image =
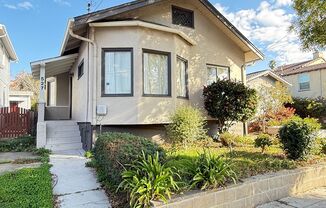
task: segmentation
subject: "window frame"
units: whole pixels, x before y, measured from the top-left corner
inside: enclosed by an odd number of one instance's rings
[[[178,55],[176,57],[176,61],[178,61],[178,59],[184,62],[185,62],[186,67],[185,70],[185,80],[186,84],[185,82],[186,86],[185,86],[186,88],[186,96],[182,96],[178,95],[178,91],[177,94],[177,98],[189,99],[189,88],[188,73],[188,69],[189,63],[188,65],[188,60]],[[177,72],[178,74],[178,71]]]
[[[142,51],[142,81],[143,97],[169,97],[173,96],[171,94],[171,52],[162,51],[150,49],[143,48]],[[144,55],[146,53],[161,55],[164,55],[168,57],[168,94],[149,94],[145,93],[145,72]]]
[[[171,12],[172,24],[193,29],[195,29],[195,12],[193,10],[177,6],[173,5],[171,7]],[[176,24],[174,20],[173,15],[174,12],[172,12],[176,9],[177,10],[181,10],[186,12],[190,12],[191,14],[192,21],[192,25],[190,26],[183,25],[179,24]]]
[[[216,69],[219,67],[227,68],[228,72],[228,80],[231,80],[231,71],[229,66],[214,64],[206,63],[206,75],[209,75],[207,74],[207,70],[209,66],[216,67]],[[216,70],[216,81],[218,77],[217,72]],[[207,85],[208,77],[208,76],[206,78],[206,83]]]
[[[77,68],[78,81],[84,74],[84,71],[85,67],[84,63],[84,59],[82,59],[82,60],[79,64]],[[81,74],[79,74],[80,70],[79,72],[81,66],[83,66],[83,69]]]
[[[127,47],[123,47],[119,48],[102,48],[102,59],[101,63],[102,67],[101,77],[101,97],[133,97],[134,95],[134,55],[133,48]],[[130,52],[131,60],[130,59],[131,69],[130,73],[131,81],[130,79],[131,86],[130,93],[122,94],[124,93],[112,94],[106,94],[105,91],[105,56],[106,52]]]
[[[311,89],[311,85],[310,82],[311,84],[310,74],[308,73],[302,73],[298,75],[298,86],[299,92],[308,91],[312,90]],[[300,86],[301,83],[307,83],[305,82],[300,82],[300,76],[304,76],[302,75],[307,75],[309,79],[308,84],[309,82],[309,88],[305,89],[301,89]]]

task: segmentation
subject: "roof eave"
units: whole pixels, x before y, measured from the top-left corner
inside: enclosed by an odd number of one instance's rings
[[[1,39],[5,47],[11,61],[18,61],[18,57],[15,51],[12,43],[9,36],[8,32],[6,31],[6,27],[4,25],[0,25],[0,29],[1,33],[0,32]]]

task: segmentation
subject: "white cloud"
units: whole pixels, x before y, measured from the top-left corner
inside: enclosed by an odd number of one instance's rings
[[[71,6],[71,3],[69,1],[63,0],[54,0],[55,3],[65,6]]]
[[[256,44],[264,47],[265,54],[276,54],[276,57],[267,57],[267,59],[275,59],[280,64],[297,62],[311,58],[311,53],[305,53],[300,50],[300,43],[297,34],[288,30],[294,17],[294,15],[279,7],[282,6],[289,5],[292,0],[271,0],[269,1],[262,1],[256,9],[247,9],[234,12],[229,12],[227,7],[224,7],[219,4],[215,4],[215,7],[224,15],[246,36]]]
[[[11,9],[17,10],[18,9],[22,9],[29,10],[33,8],[34,7],[31,2],[27,1],[22,1],[24,2],[20,2],[16,4],[4,4],[4,7]]]

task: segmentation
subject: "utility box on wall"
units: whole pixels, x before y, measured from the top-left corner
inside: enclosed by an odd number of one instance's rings
[[[98,116],[106,116],[107,114],[107,106],[105,105],[97,105],[96,110],[97,117]]]

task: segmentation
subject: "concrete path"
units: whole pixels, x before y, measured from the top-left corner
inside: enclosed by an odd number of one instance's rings
[[[324,188],[319,188],[296,196],[284,198],[276,201],[259,206],[256,208],[326,208],[326,187],[322,187]]]
[[[39,157],[40,159],[40,157],[29,152],[7,152],[3,153],[0,153],[0,175],[2,175],[8,172],[12,172],[25,168],[36,168],[40,166],[41,164],[40,162],[36,162]],[[31,163],[21,164],[15,164],[14,162],[18,160],[30,160]],[[32,161],[35,160],[37,160],[36,161]]]
[[[3,152],[5,153],[0,153],[0,163],[9,162],[11,162],[20,159],[36,159],[40,157],[30,152]]]
[[[54,152],[54,154],[50,155],[50,164],[53,165],[50,171],[54,176],[54,184],[53,193],[57,196],[58,206],[61,208],[111,208],[109,201],[104,191],[97,182],[95,172],[90,168],[84,167],[87,160],[83,155],[85,153],[82,151],[72,150],[70,151]]]

